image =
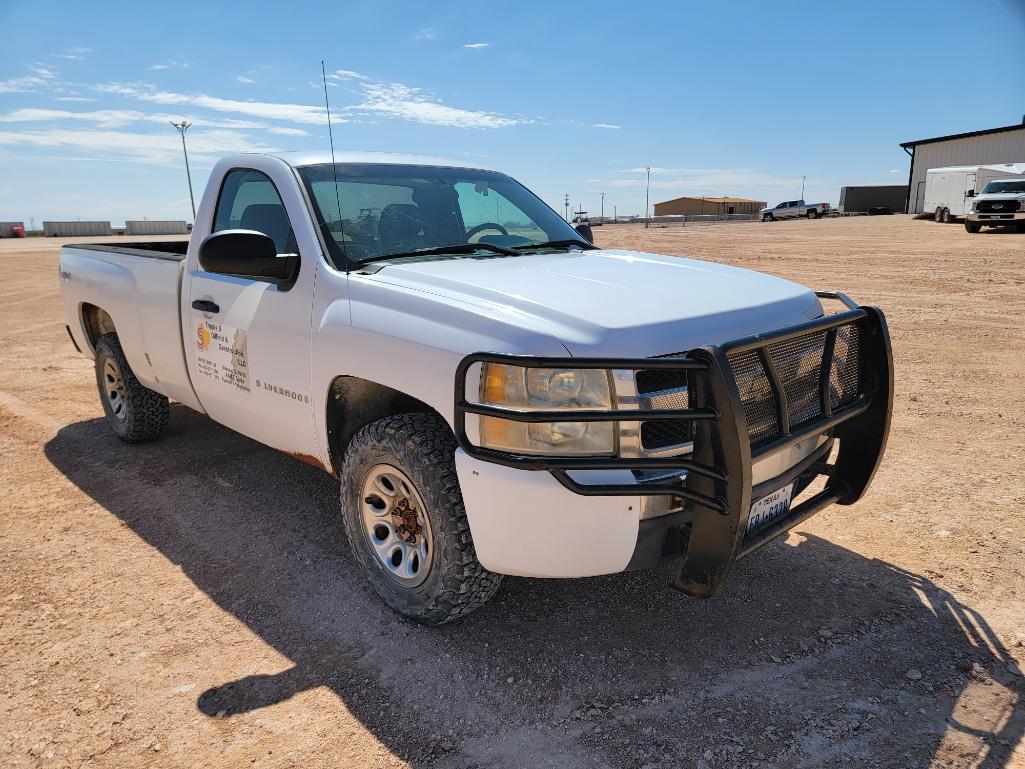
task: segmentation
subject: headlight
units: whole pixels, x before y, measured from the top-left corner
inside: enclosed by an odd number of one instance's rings
[[[592,369],[557,369],[515,366],[489,363],[482,366],[480,392],[480,400],[483,404],[525,411],[566,410],[610,410],[611,404],[608,371]],[[481,416],[480,421],[480,442],[482,447],[519,453],[549,455],[611,455],[614,451],[614,422],[553,422],[527,423],[496,417]]]

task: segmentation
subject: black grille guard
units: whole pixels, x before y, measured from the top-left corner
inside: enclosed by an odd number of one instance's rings
[[[455,434],[460,449],[473,458],[523,470],[548,471],[565,487],[581,495],[610,496],[667,495],[684,499],[694,514],[688,548],[673,587],[693,595],[710,598],[720,589],[733,563],[832,504],[851,505],[863,496],[880,463],[886,445],[892,408],[893,382],[892,350],[884,314],[877,307],[859,306],[841,293],[816,292],[819,297],[843,302],[849,310],[773,331],[696,349],[680,356],[636,359],[612,358],[553,358],[485,353],[470,354],[459,363],[455,379]],[[687,372],[690,403],[687,409],[519,411],[466,400],[466,379],[469,369],[479,362],[550,368],[641,370],[663,369]],[[467,413],[524,422],[609,422],[649,420],[686,420],[694,423],[693,453],[687,458],[561,456],[545,457],[512,453],[481,447],[468,438],[465,423]],[[823,489],[794,506],[786,518],[744,537],[752,499],[752,461],[777,453],[817,434],[836,438],[840,446],[834,464],[816,463],[810,473],[828,476]],[[820,415],[795,427],[790,424],[786,394],[767,349],[770,345],[821,331],[826,333],[819,379]],[[757,351],[772,387],[781,435],[752,447],[739,388],[727,355],[747,351]],[[860,368],[858,392],[851,402],[834,409],[829,387],[837,329],[857,324]],[[685,480],[624,484],[582,484],[569,476],[568,470],[686,470]]]

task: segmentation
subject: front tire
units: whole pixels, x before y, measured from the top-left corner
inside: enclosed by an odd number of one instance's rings
[[[116,333],[108,333],[101,336],[96,345],[95,365],[96,377],[101,403],[112,431],[125,443],[138,443],[154,440],[160,437],[167,428],[169,420],[169,402],[167,397],[147,388],[139,382],[128,363]]]
[[[770,213],[765,213],[767,214],[763,214],[762,219],[763,222],[769,222],[774,221],[774,216]]]
[[[447,424],[435,414],[415,413],[386,417],[363,428],[350,443],[340,470],[342,519],[354,557],[378,594],[396,612],[425,625],[439,625],[459,618],[482,606],[498,590],[503,576],[489,572],[477,560],[454,466],[455,441]]]
[[[966,220],[964,225],[967,232],[970,233],[978,233],[982,230],[981,224],[973,222]]]

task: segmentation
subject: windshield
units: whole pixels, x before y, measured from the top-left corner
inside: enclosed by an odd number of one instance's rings
[[[1025,180],[1006,180],[1004,181],[991,181],[984,187],[981,194],[1006,193],[1015,193],[1020,194],[1025,193]]]
[[[316,216],[335,263],[362,262],[452,246],[462,246],[457,252],[475,251],[465,245],[477,243],[500,247],[480,252],[493,254],[507,248],[527,253],[547,242],[572,240],[587,245],[578,233],[546,204],[509,176],[491,171],[410,165],[374,164],[325,164],[298,168],[314,206]]]

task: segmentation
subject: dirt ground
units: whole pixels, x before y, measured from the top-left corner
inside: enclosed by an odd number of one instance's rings
[[[62,326],[55,240],[0,241],[0,575],[0,765],[7,767],[540,767],[642,769],[677,767],[1025,767],[1025,576],[1022,386],[1025,373],[1025,234],[967,234],[963,227],[891,217],[650,229],[622,226],[596,229],[598,244],[699,257],[774,273],[883,307],[889,316],[896,362],[895,414],[886,461],[866,499],[853,507],[833,507],[739,565],[723,595],[702,603],[667,588],[672,569],[573,581],[507,579],[493,603],[458,624],[431,629],[405,622],[384,607],[357,572],[338,522],[336,481],[308,465],[257,444],[181,407],[173,407],[170,434],[155,444],[131,447],[117,441],[103,423],[90,361],[74,352]]]

